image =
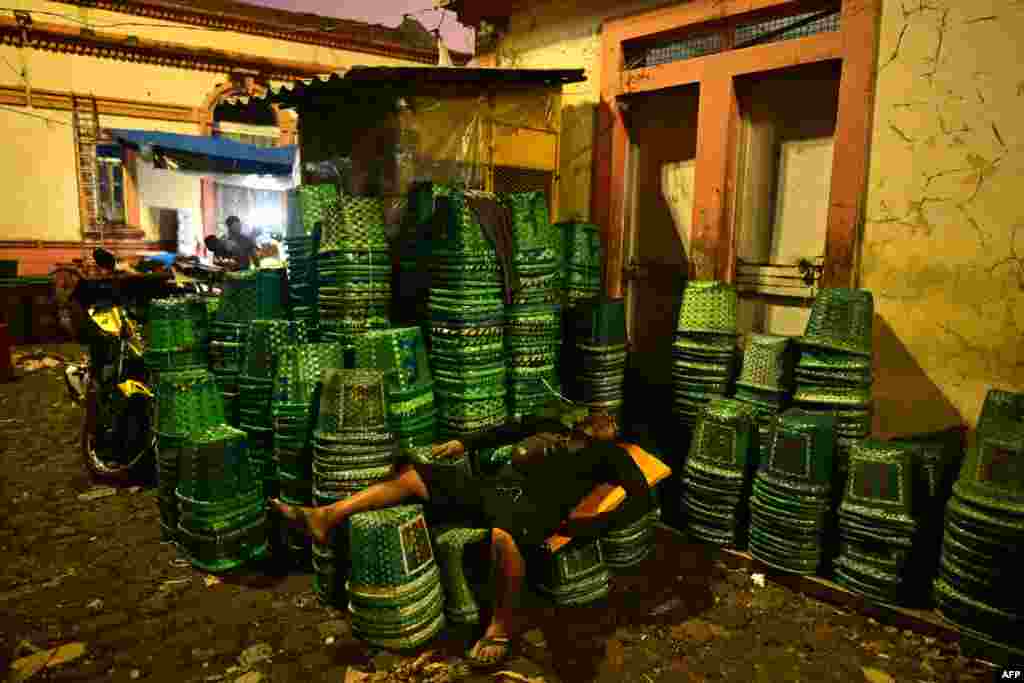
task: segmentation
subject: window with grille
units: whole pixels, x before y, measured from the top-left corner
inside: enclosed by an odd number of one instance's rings
[[[119,146],[111,145],[98,145],[96,158],[97,166],[97,205],[100,219],[107,224],[122,225],[126,223],[126,211],[124,191],[124,168]]]
[[[749,45],[779,42],[826,32],[837,32],[840,28],[840,9],[833,9],[820,12],[810,12],[786,17],[769,19],[738,26],[735,31],[735,48],[741,48]]]
[[[625,55],[626,69],[633,69],[651,67],[663,64],[715,54],[723,50],[722,35],[716,32],[655,42],[627,48]]]
[[[702,57],[722,52],[728,49],[739,49],[756,45],[785,41],[826,32],[836,32],[840,30],[840,8],[834,7],[825,10],[759,20],[740,24],[733,28],[723,27],[714,28],[707,26],[700,29],[701,33],[663,39],[638,41],[635,45],[625,44],[625,66],[627,70],[651,67],[674,62]],[[722,38],[731,33],[732,44],[727,46]]]

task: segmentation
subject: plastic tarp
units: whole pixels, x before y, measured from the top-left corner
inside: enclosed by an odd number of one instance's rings
[[[301,163],[307,182],[331,182],[347,193],[358,195],[404,196],[414,183],[426,181],[472,189],[483,189],[488,168],[501,166],[503,162],[494,156],[495,137],[505,131],[525,130],[548,138],[554,148],[560,93],[559,89],[537,89],[496,93],[493,97],[469,96],[407,96],[386,92],[349,94],[345,97],[328,98],[300,107]]]
[[[246,144],[225,138],[187,135],[139,130],[113,129],[110,134],[121,143],[137,148],[159,168],[186,172],[231,175],[276,176],[291,176],[297,150],[295,146],[267,148]]]

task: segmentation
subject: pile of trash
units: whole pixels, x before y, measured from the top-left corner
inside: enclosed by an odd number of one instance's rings
[[[436,651],[427,651],[415,658],[400,662],[387,671],[365,672],[352,667],[348,669],[343,683],[454,683],[469,676],[470,670],[463,661],[444,661],[442,654]],[[542,677],[530,677],[511,671],[500,671],[493,674],[494,683],[546,683]]]
[[[67,363],[67,359],[60,355],[55,353],[49,352],[41,348],[37,348],[30,351],[14,351],[12,354],[12,361],[14,366],[18,369],[29,374],[40,370],[57,368]]]

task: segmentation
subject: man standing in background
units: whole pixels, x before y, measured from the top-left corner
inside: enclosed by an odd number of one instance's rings
[[[258,266],[258,256],[256,243],[242,232],[242,221],[236,216],[229,216],[226,221],[228,235],[226,242],[233,258],[237,260],[239,267],[243,270],[249,269],[255,260]]]

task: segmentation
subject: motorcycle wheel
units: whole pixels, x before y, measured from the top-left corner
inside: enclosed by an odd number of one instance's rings
[[[120,434],[107,435],[107,439],[100,435],[100,393],[94,383],[90,383],[85,399],[85,407],[82,432],[80,442],[81,451],[87,471],[97,479],[115,482],[122,482],[146,477],[151,474],[156,438],[152,434],[151,403],[143,397],[137,397],[123,403],[122,414],[117,416],[121,424]],[[128,444],[129,451],[117,453],[118,444]]]

